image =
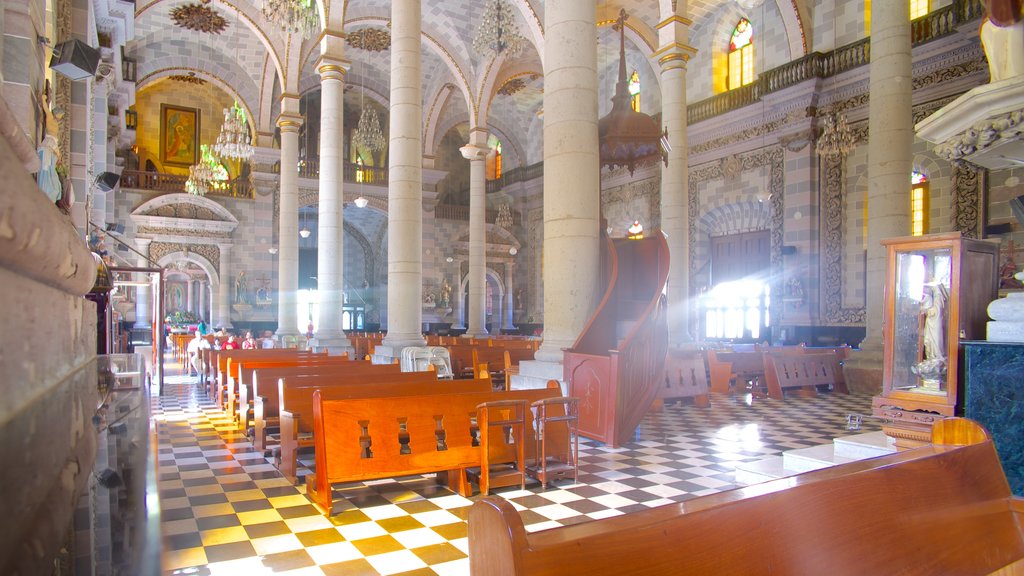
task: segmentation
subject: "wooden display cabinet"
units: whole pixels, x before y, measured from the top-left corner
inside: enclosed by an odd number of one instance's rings
[[[884,357],[882,394],[873,398],[873,414],[890,421],[882,427],[902,447],[911,447],[929,442],[931,425],[936,420],[962,413],[962,398],[960,340],[984,340],[988,304],[998,296],[998,244],[990,241],[964,238],[957,232],[887,239],[881,242],[887,249],[887,271],[884,298]]]

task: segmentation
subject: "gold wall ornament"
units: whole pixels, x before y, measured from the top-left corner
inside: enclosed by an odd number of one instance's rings
[[[389,49],[391,45],[391,34],[387,29],[375,28],[363,28],[345,35],[346,42],[349,47],[373,52],[381,52]]]
[[[174,7],[170,12],[170,16],[176,25],[186,29],[215,34],[219,34],[227,28],[227,22],[216,10],[204,4],[193,3]]]
[[[526,87],[526,83],[522,78],[516,77],[517,78],[512,78],[505,82],[497,92],[498,94],[506,96],[511,96],[522,90]]]
[[[191,73],[187,75],[171,75],[166,78],[170,79],[170,80],[179,82],[200,85],[206,84],[205,80],[196,76],[195,73]]]

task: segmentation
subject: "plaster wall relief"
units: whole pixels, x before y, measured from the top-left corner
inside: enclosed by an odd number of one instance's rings
[[[714,235],[729,234],[766,229],[770,230],[770,261],[772,305],[776,310],[781,309],[782,281],[782,258],[785,178],[784,171],[784,149],[777,144],[733,156],[736,161],[725,158],[690,167],[689,180],[689,217],[691,289],[696,293],[703,287],[708,287],[709,273],[710,237]],[[734,163],[738,163],[739,171],[733,176]]]
[[[969,163],[963,162],[953,164],[951,204],[951,221],[953,230],[961,232],[964,237],[971,238],[982,238],[984,229],[986,206],[984,192],[987,182],[988,171]]]
[[[850,158],[829,158],[821,157],[821,228],[820,289],[821,315],[824,323],[832,325],[862,325],[865,318],[864,284],[866,276],[864,217],[866,205],[866,178],[862,179],[855,176],[853,185],[846,169],[850,162]],[[860,146],[851,157],[859,156],[866,160],[866,146]]]
[[[643,225],[645,230],[651,230],[660,229],[660,177],[657,176],[643,180],[629,183],[602,190],[601,197],[603,215],[612,229],[612,236],[624,236],[628,227],[635,221],[639,221]]]

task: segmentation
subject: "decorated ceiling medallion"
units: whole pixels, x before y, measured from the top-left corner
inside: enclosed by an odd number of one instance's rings
[[[205,80],[196,76],[195,73],[190,73],[187,75],[172,75],[168,76],[169,79],[175,81],[192,84],[201,85],[205,84],[207,82]]]
[[[374,52],[378,52],[388,50],[391,44],[391,36],[389,31],[385,29],[373,28],[363,28],[345,35],[349,47]]]
[[[526,82],[521,78],[517,77],[509,80],[498,90],[498,94],[506,96],[511,96],[520,91],[526,87]]]
[[[192,3],[175,7],[170,12],[170,16],[177,26],[187,29],[208,33],[219,34],[227,28],[227,22],[218,12],[204,3]]]

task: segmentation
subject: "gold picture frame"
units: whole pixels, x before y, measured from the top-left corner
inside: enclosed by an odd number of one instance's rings
[[[200,109],[190,108],[165,104],[161,104],[161,127],[160,154],[161,162],[165,165],[187,167],[196,164],[198,160],[200,125]]]

